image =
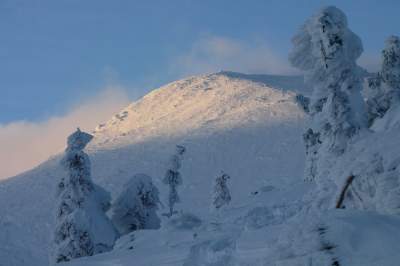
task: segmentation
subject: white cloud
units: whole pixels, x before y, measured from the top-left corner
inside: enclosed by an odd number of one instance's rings
[[[248,42],[220,36],[204,36],[193,43],[190,49],[173,60],[170,65],[170,71],[175,75],[182,77],[192,75],[216,72],[222,70],[234,71],[252,74],[300,74],[301,72],[290,66],[286,56],[282,56],[275,52],[267,43],[258,41]],[[363,53],[358,61],[359,65],[371,72],[377,72],[381,65],[381,59],[379,54],[369,54]]]
[[[45,121],[34,123],[33,122],[19,121],[4,125],[0,125],[0,160],[1,164],[0,171],[0,180],[9,177],[30,169],[49,158],[52,155],[56,154],[64,149],[67,136],[78,127],[89,132],[93,130],[96,125],[109,119],[113,115],[128,104],[128,97],[122,88],[118,87],[108,87],[93,98],[76,106],[64,116],[53,117]]]
[[[244,42],[230,38],[215,36],[207,36],[197,40],[186,54],[181,55],[171,63],[171,71],[181,76],[215,72],[222,70],[226,70],[256,74],[291,74],[298,73],[295,69],[290,66],[287,59],[280,56],[276,53],[265,43],[253,42],[255,43]]]

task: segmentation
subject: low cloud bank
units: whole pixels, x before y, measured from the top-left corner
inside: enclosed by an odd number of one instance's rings
[[[3,125],[0,124],[0,159],[1,163],[0,172],[0,179],[11,177],[30,169],[54,155],[63,150],[65,146],[66,137],[78,127],[89,132],[90,132],[100,123],[106,121],[112,117],[112,115],[118,112],[129,103],[128,96],[122,88],[118,87],[108,87],[91,99],[83,102],[73,108],[63,116],[51,117],[45,121],[35,122],[18,121]]]

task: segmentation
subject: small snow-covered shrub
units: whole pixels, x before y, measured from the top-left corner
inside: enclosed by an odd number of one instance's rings
[[[113,204],[111,210],[113,223],[121,234],[126,234],[132,231],[144,229],[158,229],[160,226],[160,220],[156,212],[158,210],[159,200],[159,190],[154,186],[150,177],[144,174],[136,174],[124,187],[124,189]]]
[[[213,192],[212,197],[212,207],[215,209],[219,209],[229,204],[231,200],[231,197],[229,189],[227,185],[227,182],[230,178],[230,176],[224,173],[221,174],[221,175],[216,178]]]

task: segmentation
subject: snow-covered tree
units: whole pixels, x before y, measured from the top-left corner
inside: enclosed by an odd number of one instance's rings
[[[301,94],[297,94],[295,99],[298,104],[302,109],[305,113],[309,113],[309,109],[310,99],[307,97]]]
[[[386,41],[384,50],[382,52],[382,66],[380,72],[376,75],[368,79],[367,102],[368,116],[369,124],[371,125],[375,119],[383,117],[390,107],[399,103],[400,95],[400,38],[396,36],[390,36]]]
[[[151,177],[144,174],[136,174],[124,187],[124,189],[113,204],[111,210],[113,223],[121,234],[126,234],[132,231],[144,229],[158,229],[160,226],[160,220],[157,215],[158,206],[160,202],[159,199],[159,190],[153,185]]]
[[[56,224],[53,247],[51,258],[52,263],[57,263],[71,260],[75,258],[94,255],[112,249],[115,240],[117,236],[116,230],[104,213],[109,207],[110,196],[105,190],[92,182],[91,177],[90,161],[88,156],[83,150],[93,137],[89,134],[82,132],[79,129],[68,137],[67,146],[64,157],[61,162],[65,174],[58,183],[57,192]]]
[[[227,182],[230,178],[230,176],[225,173],[220,174],[215,180],[214,188],[212,196],[212,207],[215,209],[219,209],[224,206],[230,203],[231,199],[231,197],[229,189],[227,185]]]
[[[305,179],[312,180],[323,175],[323,170],[329,166],[330,160],[323,157],[341,155],[346,149],[349,139],[357,133],[366,123],[363,100],[360,92],[362,87],[361,71],[355,62],[363,50],[361,40],[347,27],[347,19],[343,12],[335,7],[326,7],[306,21],[300,30],[293,39],[293,49],[289,57],[292,65],[304,71],[306,82],[311,83],[313,87],[313,92],[310,100],[309,111],[311,118],[311,123],[304,135],[307,157],[305,175]]]
[[[400,38],[397,36],[390,36],[386,41],[386,46],[382,53],[383,59],[381,74],[383,82],[389,86],[394,89],[399,89],[400,81]]]
[[[172,216],[174,213],[174,205],[180,201],[180,199],[177,190],[178,186],[182,185],[182,178],[179,170],[181,166],[181,162],[186,149],[184,146],[178,145],[176,147],[176,154],[172,155],[169,162],[169,166],[164,178],[163,183],[169,186],[169,193],[168,200],[169,212],[168,216]]]

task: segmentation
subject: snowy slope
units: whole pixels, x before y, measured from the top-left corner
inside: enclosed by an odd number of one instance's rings
[[[197,194],[208,190],[203,181],[196,184],[191,194],[184,194],[189,201],[182,204],[182,210],[196,214],[202,221],[201,225],[191,227],[171,226],[171,222],[164,218],[161,230],[134,232],[120,239],[112,252],[89,258],[79,259],[65,265],[76,266],[105,265],[109,266],[122,265],[131,265],[132,261],[139,265],[229,266],[234,265],[249,266],[282,265],[290,266],[299,265],[355,265],[388,266],[397,265],[400,258],[400,248],[397,244],[400,234],[400,223],[399,212],[399,173],[398,136],[400,132],[399,119],[399,110],[396,106],[383,119],[377,120],[372,129],[361,132],[349,145],[348,151],[332,163],[332,170],[327,177],[338,182],[329,183],[329,187],[317,187],[311,184],[300,182],[301,171],[285,177],[275,178],[287,167],[291,167],[293,163],[298,163],[292,154],[284,158],[280,156],[276,163],[280,168],[265,167],[255,164],[238,174],[245,179],[232,180],[233,201],[230,207],[218,215],[211,214],[205,206],[209,200],[209,194]],[[240,126],[244,120],[244,128],[253,127],[252,123],[263,120],[256,117],[268,117],[269,113],[259,109],[257,104],[251,103],[252,96],[246,96],[246,102],[238,105],[240,109],[252,110],[251,115],[255,119],[248,124],[245,115],[235,122]],[[333,208],[345,180],[350,175],[356,175],[343,203],[347,209],[338,210]],[[244,151],[252,146],[255,139],[245,140],[250,136],[246,134],[236,141],[234,147]],[[223,119],[206,127],[208,132],[219,131],[230,128],[230,124]],[[281,133],[284,127],[289,109],[286,105],[284,112],[276,112]],[[114,127],[127,128],[123,120],[119,123],[114,120],[104,127],[105,132]],[[274,116],[268,119],[268,127],[258,129],[270,133],[275,122]],[[276,156],[281,150],[273,148],[269,150],[263,149],[266,155],[271,152]],[[241,158],[235,158],[228,167],[234,169],[232,162],[249,163]],[[196,169],[195,173],[201,173],[211,162]],[[272,139],[281,141],[279,134],[270,136],[265,141]],[[241,100],[235,93],[233,99],[229,99],[230,104]],[[197,114],[193,119],[203,121],[204,114]],[[229,73],[230,77],[239,78],[240,74]],[[214,105],[211,100],[207,110],[212,110]],[[258,177],[258,173],[266,174],[266,178]],[[189,83],[198,85],[196,78]],[[185,138],[191,146],[191,137]],[[186,131],[185,136],[190,136],[192,132]],[[236,154],[233,149],[226,154]],[[178,111],[174,116],[178,117],[182,112]],[[222,150],[216,149],[210,156]],[[231,122],[236,120],[233,118],[226,119]],[[247,141],[251,141],[246,145],[240,145]],[[250,152],[249,158],[256,153]],[[185,225],[185,219],[179,222]],[[225,112],[218,117],[224,117]]]
[[[289,215],[298,207],[296,202],[312,186],[302,184],[304,153],[301,138],[305,115],[295,102],[295,90],[301,91],[305,88],[298,77],[251,76],[225,72],[216,74],[194,77],[172,83],[152,92],[126,108],[106,123],[97,127],[94,140],[88,148],[92,163],[94,181],[111,191],[114,196],[122,190],[122,185],[135,173],[145,173],[153,177],[164,199],[166,189],[161,183],[169,156],[173,153],[175,144],[185,145],[187,150],[182,167],[184,184],[180,189],[182,204],[177,205],[179,210],[190,211],[205,221],[210,221],[209,208],[212,179],[223,170],[231,176],[232,211],[225,216],[232,218],[232,228],[238,226],[234,221],[261,202],[261,208],[274,210],[279,214],[282,208],[276,205],[283,204]],[[54,158],[31,171],[0,183],[0,244],[0,266],[47,265],[47,251],[53,228],[52,209],[54,198],[54,186],[59,174],[58,158]],[[210,246],[209,244],[194,247],[189,257],[181,252],[176,256],[189,262]],[[193,237],[192,232],[176,230],[176,245],[190,248],[183,240]],[[171,238],[170,231],[152,232],[161,242]],[[243,256],[251,256],[253,241],[243,241],[247,251]],[[229,251],[230,243],[239,243],[227,236],[226,243]],[[145,239],[142,246],[144,250],[149,243]],[[170,265],[177,265],[172,255]],[[277,225],[284,220],[278,215]],[[208,239],[206,233],[204,241],[218,241]],[[128,264],[103,264],[108,265],[132,265]],[[166,234],[164,239],[157,234]],[[169,252],[160,254],[169,257]],[[204,232],[209,232],[205,224]]]

